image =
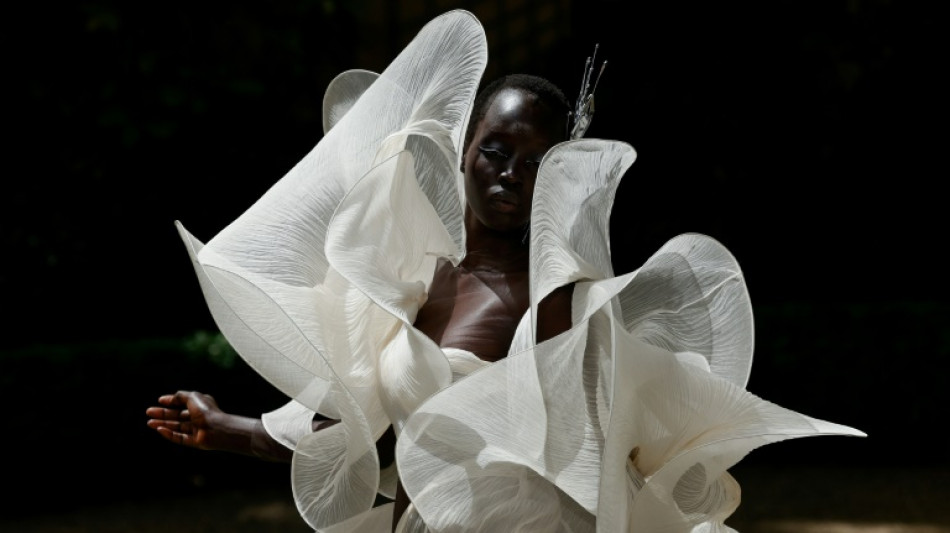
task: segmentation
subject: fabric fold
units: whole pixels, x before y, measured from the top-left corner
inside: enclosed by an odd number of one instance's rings
[[[554,289],[578,280],[600,280],[613,276],[609,235],[609,218],[619,181],[635,160],[637,154],[629,144],[618,141],[595,139],[582,139],[561,143],[551,148],[542,160],[537,176],[531,215],[531,243],[529,272],[531,281],[531,315],[536,318],[538,303]],[[536,330],[536,321],[532,318],[532,331]]]
[[[295,447],[292,481],[298,509],[311,526],[329,530],[379,514],[370,508],[379,488],[379,466],[374,443],[395,418],[404,419],[414,402],[400,411],[390,404],[406,397],[395,390],[387,394],[379,379],[379,362],[401,330],[417,337],[406,325],[425,297],[426,270],[435,260],[430,254],[459,257],[463,239],[457,151],[487,58],[484,30],[472,13],[456,9],[431,21],[382,73],[347,71],[332,82],[324,96],[324,135],[315,147],[243,214],[204,244],[178,224],[214,319],[225,336],[247,363],[292,400],[286,407],[265,415],[265,426],[282,444]],[[385,291],[347,251],[355,250],[361,235],[338,230],[349,215],[347,209],[372,196],[372,190],[361,194],[361,181],[390,184],[398,197],[414,185],[434,218],[423,225],[445,245],[406,256],[410,262],[420,259],[416,267],[374,278],[387,281]],[[429,364],[435,376],[417,394],[421,397],[451,382],[451,371],[444,355],[427,339],[415,339],[429,346]],[[309,411],[342,421],[316,434],[305,431]],[[383,210],[384,227],[392,227],[386,201],[371,208]],[[394,263],[380,260],[378,275]],[[417,351],[412,344],[402,348]]]

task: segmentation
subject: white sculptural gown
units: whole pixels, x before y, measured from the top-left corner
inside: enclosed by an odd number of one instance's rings
[[[358,70],[341,73],[328,87],[324,101],[324,138],[252,206],[204,245],[178,223],[214,320],[233,347],[254,369],[291,399],[286,406],[263,416],[268,433],[293,450],[292,489],[301,516],[318,532],[391,530],[392,504],[373,507],[377,494],[394,496],[396,468],[381,470],[374,442],[392,425],[397,435],[397,472],[413,504],[400,526],[404,531],[550,531],[645,532],[732,531],[723,523],[739,504],[739,486],[726,471],[752,449],[775,441],[813,435],[864,435],[858,430],[801,415],[746,392],[753,351],[752,311],[741,270],[732,255],[715,240],[695,233],[674,237],[638,270],[618,276],[612,272],[608,224],[616,187],[636,155],[624,142],[594,139],[567,141],[549,150],[538,171],[530,230],[530,308],[519,326],[507,358],[488,365],[465,351],[441,348],[412,326],[441,257],[458,264],[464,255],[462,174],[458,171],[461,142],[488,55],[483,28],[470,12],[452,11],[433,19],[381,74]],[[542,344],[533,342],[537,304],[553,290],[574,281],[572,328]],[[310,430],[314,412],[342,422],[317,432]]]

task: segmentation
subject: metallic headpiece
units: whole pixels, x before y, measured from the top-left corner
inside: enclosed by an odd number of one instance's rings
[[[587,58],[579,94],[578,98],[575,103],[575,107],[570,118],[571,125],[570,130],[570,137],[572,140],[582,138],[590,125],[594,111],[594,92],[605,67],[607,62],[603,61],[596,77],[593,81],[593,87],[591,87],[591,79],[594,68],[594,63],[599,44],[595,44],[593,56]]]

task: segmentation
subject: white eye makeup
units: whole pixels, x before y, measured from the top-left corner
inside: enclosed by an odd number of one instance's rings
[[[486,157],[493,160],[508,160],[511,156],[506,152],[495,148],[483,146],[479,146],[479,151]],[[533,169],[537,169],[540,165],[543,155],[524,160],[525,164]]]
[[[491,159],[507,159],[510,157],[507,153],[495,148],[480,146],[479,150],[482,154]]]

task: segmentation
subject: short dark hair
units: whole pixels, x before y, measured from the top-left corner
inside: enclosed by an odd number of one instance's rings
[[[495,97],[502,89],[512,88],[522,90],[536,96],[555,113],[563,112],[565,128],[564,133],[564,139],[568,139],[568,119],[571,106],[561,89],[548,79],[536,75],[517,73],[502,76],[493,80],[482,88],[478,93],[473,104],[473,110],[467,128],[462,149],[464,154],[467,149],[479,124],[485,116]]]

